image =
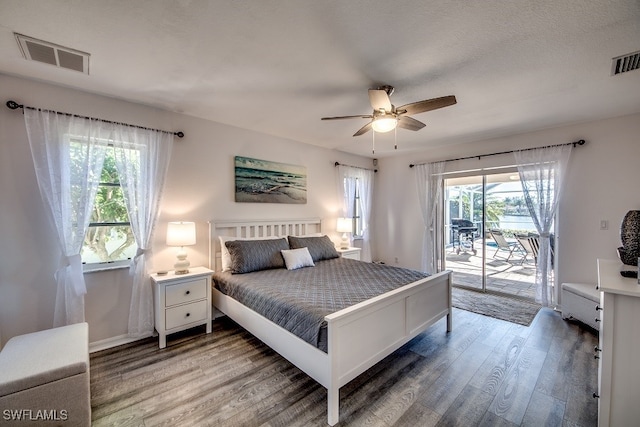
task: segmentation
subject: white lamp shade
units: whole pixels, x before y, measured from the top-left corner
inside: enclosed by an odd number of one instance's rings
[[[352,218],[345,218],[341,217],[337,219],[337,223],[336,230],[338,232],[346,233],[354,231],[353,230],[353,222]]]
[[[380,133],[388,132],[396,128],[397,124],[397,119],[394,117],[390,117],[382,116],[373,120],[372,126],[373,130]]]
[[[196,228],[194,222],[169,222],[167,228],[166,244],[169,246],[187,246],[196,244]]]

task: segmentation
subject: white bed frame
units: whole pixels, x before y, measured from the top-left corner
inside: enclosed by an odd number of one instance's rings
[[[447,315],[447,333],[452,329],[451,273],[446,271],[428,277],[326,316],[328,336],[328,353],[323,352],[214,288],[212,292],[214,306],[299,368],[328,390],[328,424],[334,426],[339,420],[339,389],[416,336],[443,317]],[[237,221],[210,221],[210,268],[220,272],[221,268],[218,236],[253,237],[283,237],[289,235],[297,236],[321,232],[321,221],[316,218],[297,220]]]

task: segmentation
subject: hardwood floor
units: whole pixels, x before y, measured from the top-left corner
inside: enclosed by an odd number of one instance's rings
[[[591,329],[561,319],[560,314],[548,309],[541,310],[530,328],[456,309],[453,332],[446,334],[444,319],[341,389],[340,425],[405,426],[597,426],[597,401],[591,395],[597,388],[597,364],[592,352],[598,338]],[[204,334],[202,327],[169,336],[166,349],[158,349],[156,337],[90,355],[93,426],[326,426],[326,390],[232,321],[223,318],[214,320],[213,334]]]

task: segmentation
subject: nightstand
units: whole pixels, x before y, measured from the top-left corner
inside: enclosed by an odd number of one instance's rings
[[[166,348],[166,336],[172,333],[191,328],[199,325],[206,324],[206,333],[211,333],[212,329],[211,319],[212,315],[211,282],[212,271],[203,267],[190,268],[190,273],[176,275],[172,270],[165,275],[152,274],[151,278],[154,283],[155,326],[159,336],[159,348]]]
[[[358,260],[362,259],[360,258],[361,248],[354,247],[350,247],[346,249],[338,248],[336,249],[340,256],[344,258],[348,258]]]

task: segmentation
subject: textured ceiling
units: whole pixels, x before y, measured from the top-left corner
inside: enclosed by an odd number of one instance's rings
[[[371,156],[371,132],[356,138],[351,136],[366,120],[320,121],[323,116],[371,114],[366,89],[388,83],[397,89],[390,99],[396,105],[452,94],[457,97],[457,105],[414,116],[428,125],[417,133],[401,129],[397,131],[398,151],[393,151],[393,133],[376,135],[376,157],[525,132],[579,122],[640,112],[640,70],[611,77],[611,58],[640,50],[640,2],[636,0],[596,1],[574,0],[491,0],[479,1],[401,0],[389,1],[353,0],[284,0],[242,1],[150,0],[0,0],[0,72],[39,80],[124,99],[306,143]],[[89,76],[22,59],[13,31],[91,53]]]

